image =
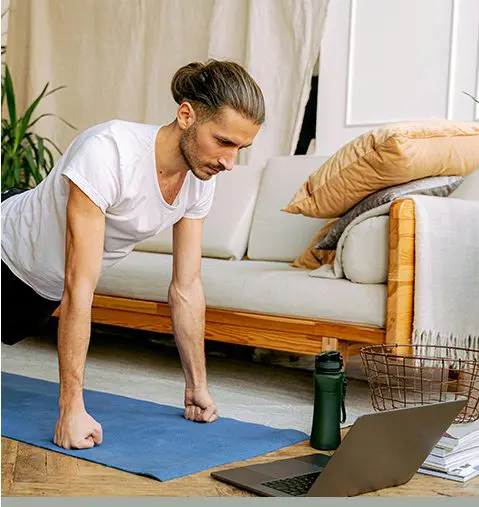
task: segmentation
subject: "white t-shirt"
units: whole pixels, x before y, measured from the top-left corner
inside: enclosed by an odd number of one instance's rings
[[[1,257],[14,274],[45,298],[58,301],[62,298],[64,287],[66,209],[69,192],[68,177],[105,213],[105,235],[102,271],[116,263],[132,251],[136,243],[159,233],[184,217],[197,219],[205,217],[211,208],[215,186],[215,176],[206,181],[198,179],[189,171],[174,203],[170,205],[163,199],[157,178],[155,155],[155,142],[160,126],[113,120],[93,127],[85,131],[73,141],[47,177],[32,190],[14,196],[2,202],[2,242]]]

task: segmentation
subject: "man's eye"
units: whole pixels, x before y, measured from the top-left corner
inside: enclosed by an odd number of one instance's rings
[[[229,142],[225,140],[221,139],[218,139],[219,143],[222,145],[229,145]]]

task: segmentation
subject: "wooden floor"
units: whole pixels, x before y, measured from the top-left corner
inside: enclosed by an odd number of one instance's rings
[[[83,497],[160,496],[182,497],[225,496],[255,496],[235,487],[216,481],[209,476],[211,471],[233,466],[219,467],[174,480],[163,482],[131,474],[111,468],[18,442],[7,438],[2,438],[2,496],[13,497]],[[414,497],[437,496],[479,496],[479,478],[474,479],[465,484],[433,477],[417,474],[405,485],[386,489],[363,496],[409,496]],[[306,441],[268,454],[239,463],[239,465],[266,462],[271,460],[298,456],[315,452]]]

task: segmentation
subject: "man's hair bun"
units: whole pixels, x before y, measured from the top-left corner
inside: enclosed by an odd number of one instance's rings
[[[220,61],[212,59],[205,63],[193,62],[180,68],[174,75],[171,84],[171,92],[176,103],[181,104],[185,101],[189,101],[200,116],[200,120],[204,121],[220,113],[223,107],[228,106],[260,126],[265,121],[265,108],[263,95],[259,86],[247,71],[240,65],[231,61]]]

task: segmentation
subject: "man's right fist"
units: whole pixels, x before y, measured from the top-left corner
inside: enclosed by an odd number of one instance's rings
[[[102,428],[100,424],[87,413],[85,409],[70,409],[62,410],[56,424],[54,434],[54,443],[60,447],[67,449],[79,449],[92,448],[95,444],[100,445],[102,442]]]

